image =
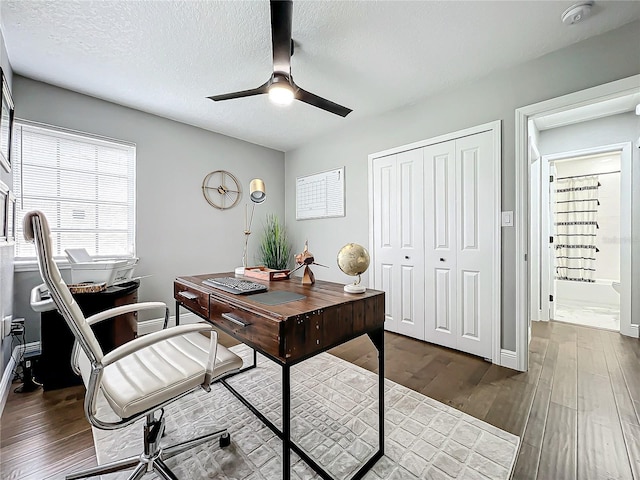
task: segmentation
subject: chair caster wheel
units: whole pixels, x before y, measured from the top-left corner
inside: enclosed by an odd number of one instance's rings
[[[222,435],[219,440],[219,444],[221,448],[227,447],[229,446],[231,442],[230,435],[229,433],[226,433]]]

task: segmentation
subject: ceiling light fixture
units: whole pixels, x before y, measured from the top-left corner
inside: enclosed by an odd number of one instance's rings
[[[562,22],[566,25],[572,25],[580,22],[589,16],[590,16],[591,12],[594,2],[592,1],[583,2],[577,3],[568,8],[564,12],[561,16]]]
[[[294,90],[287,78],[284,76],[277,74],[273,76],[271,84],[268,88],[268,94],[271,101],[276,104],[285,106],[291,104],[294,99]]]

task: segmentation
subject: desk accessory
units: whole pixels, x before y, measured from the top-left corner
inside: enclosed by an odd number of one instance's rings
[[[348,293],[364,293],[367,287],[360,285],[361,279],[361,274],[365,272],[369,266],[370,262],[370,257],[368,251],[361,245],[353,243],[349,243],[341,248],[337,256],[337,262],[340,269],[348,275],[357,277],[353,284],[344,285],[344,291]]]
[[[258,266],[256,267],[246,267],[244,271],[244,275],[248,277],[258,278],[263,280],[270,281],[284,280],[289,278],[289,270],[287,269],[282,270],[272,269],[262,266]]]
[[[324,265],[315,262],[315,259],[312,253],[308,251],[308,239],[305,243],[303,252],[295,256],[295,260],[298,265],[289,275],[294,272],[300,268],[304,267],[302,279],[302,284],[306,285],[310,285],[315,283],[315,277],[313,273],[310,268],[311,264],[329,268]]]
[[[251,297],[251,300],[262,304],[271,306],[283,304],[293,302],[307,298],[305,295],[298,294],[294,292],[284,291],[269,291],[271,292],[261,293],[257,294]]]
[[[242,267],[238,267],[234,270],[236,275],[243,275],[247,265],[247,253],[249,236],[251,235],[251,226],[256,203],[257,204],[263,203],[266,199],[266,191],[264,181],[258,178],[251,180],[250,185],[251,213],[248,212],[248,203],[245,207],[245,228],[244,232],[245,238],[245,243],[243,253],[243,263]]]
[[[210,278],[203,281],[203,284],[231,293],[235,295],[242,294],[249,294],[263,292],[267,291],[268,289],[265,285],[247,280],[234,278],[235,277],[219,277],[217,278]]]

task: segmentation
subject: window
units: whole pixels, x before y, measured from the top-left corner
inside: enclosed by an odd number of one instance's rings
[[[47,216],[51,230],[54,255],[65,259],[65,248],[85,248],[89,254],[100,257],[135,256],[135,145],[54,127],[17,120],[15,124],[13,154],[13,177],[15,194],[17,198],[17,226],[15,259],[24,261],[36,259],[33,244],[25,242],[22,229],[22,220],[26,212],[35,209],[43,211]]]

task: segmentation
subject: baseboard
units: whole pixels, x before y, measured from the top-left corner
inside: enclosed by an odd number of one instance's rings
[[[500,361],[500,365],[509,368],[516,370],[518,365],[516,352],[511,350],[501,349]]]
[[[13,373],[17,365],[16,362],[16,358],[20,358],[24,354],[41,350],[40,341],[35,342],[31,342],[24,345],[19,345],[15,347],[3,373],[0,385],[0,415],[1,417],[12,383],[13,377]]]
[[[629,336],[635,338],[639,338],[640,330],[640,329],[638,324],[631,324],[629,329],[628,327],[628,329],[621,326],[620,333],[623,335]]]
[[[164,323],[164,318],[156,318],[143,321],[138,321],[137,326],[137,335],[140,336],[157,331],[162,330]],[[202,322],[202,319],[193,313],[180,313],[180,324],[187,324]],[[175,316],[170,316],[169,319],[168,326],[175,326]]]

